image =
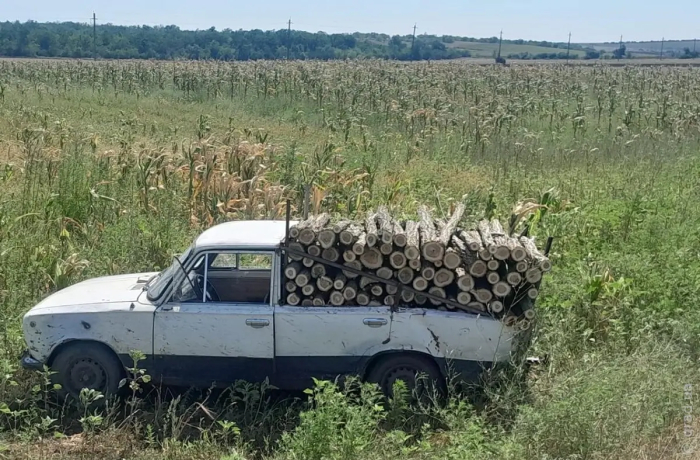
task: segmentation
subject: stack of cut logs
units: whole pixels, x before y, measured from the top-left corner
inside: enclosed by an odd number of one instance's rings
[[[363,222],[341,220],[333,223],[327,213],[312,217],[290,228],[288,247],[292,250],[284,270],[286,278],[286,300],[289,305],[316,306],[381,306],[404,306],[491,314],[508,324],[527,330],[535,316],[533,306],[543,274],[552,268],[551,261],[538,250],[533,240],[525,236],[509,236],[498,220],[482,220],[474,229],[468,230],[458,227],[466,208],[459,204],[448,220],[434,219],[426,207],[421,206],[418,211],[419,221],[400,221],[392,218],[384,206],[368,213]],[[328,262],[352,268],[375,277],[369,277],[331,266]]]

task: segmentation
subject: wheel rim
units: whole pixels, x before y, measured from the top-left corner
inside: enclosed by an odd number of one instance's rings
[[[73,392],[78,393],[84,388],[102,391],[106,387],[107,377],[105,370],[99,362],[89,358],[84,358],[74,363],[70,370],[69,377],[69,384]]]
[[[383,387],[386,394],[393,396],[393,386],[396,381],[400,380],[404,382],[408,391],[412,394],[415,392],[420,396],[424,396],[427,390],[424,376],[418,376],[421,370],[408,366],[397,366],[387,373],[383,383]]]

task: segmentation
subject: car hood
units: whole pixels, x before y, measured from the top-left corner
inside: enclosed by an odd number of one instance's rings
[[[86,280],[70,286],[54,293],[45,298],[31,310],[55,307],[124,302],[136,302],[142,292],[145,285],[151,277],[157,274],[157,272],[142,273],[100,277]]]

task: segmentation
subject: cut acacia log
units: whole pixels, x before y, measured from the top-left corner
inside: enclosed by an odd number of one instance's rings
[[[515,271],[510,271],[506,276],[506,280],[511,286],[515,286],[519,285],[522,281],[523,277],[522,276],[519,272]]]
[[[409,260],[420,260],[419,224],[413,221],[406,221],[406,244],[404,249],[404,253]]]
[[[332,262],[335,262],[339,260],[340,256],[339,252],[336,248],[332,247],[323,250],[321,256],[323,259],[328,260]]]
[[[504,309],[504,304],[500,301],[492,301],[489,305],[488,309],[493,313],[497,314],[501,313]]]
[[[383,304],[387,306],[393,306],[395,303],[395,296],[393,295],[388,295],[384,297],[384,299]]]
[[[302,269],[302,264],[298,262],[294,262],[289,264],[285,267],[284,273],[287,278],[292,280],[296,278],[296,277]]]
[[[499,260],[507,260],[510,256],[510,250],[508,246],[507,239],[505,232],[500,222],[496,219],[492,219],[489,225],[491,236],[494,242],[495,250],[493,253],[495,258]]]
[[[441,268],[443,265],[443,264],[442,260],[439,260],[434,262],[434,266],[437,268]]]
[[[427,282],[429,281],[422,277],[417,277],[413,280],[412,284],[413,288],[418,291],[425,291],[428,287],[429,283]]]
[[[351,250],[347,250],[343,252],[343,260],[346,262],[352,262],[356,260],[357,258],[357,254],[356,254]]]
[[[485,276],[487,272],[487,264],[481,260],[476,260],[469,268],[469,273],[473,276],[479,278]]]
[[[322,277],[326,275],[326,269],[325,265],[321,264],[316,264],[312,266],[311,270],[311,274],[313,278],[318,278]]]
[[[371,299],[370,294],[365,291],[359,291],[357,294],[355,299],[358,305],[363,306],[367,306],[369,303]]]
[[[527,256],[527,251],[517,239],[513,238],[507,238],[507,244],[510,251],[510,257],[513,261],[518,262],[524,260]]]
[[[302,287],[302,293],[304,296],[311,297],[316,291],[316,286],[313,284],[308,284]]]
[[[444,225],[441,229],[440,233],[439,240],[443,247],[446,247],[450,242],[452,237],[457,229],[458,224],[464,214],[465,208],[464,204],[459,203],[456,207],[452,215],[448,221]]]
[[[394,252],[390,254],[389,260],[390,264],[394,269],[399,270],[405,267],[407,263],[407,259],[403,252]]]
[[[385,206],[380,206],[377,210],[377,224],[379,228],[379,234],[380,234],[382,243],[391,245],[393,242],[393,230],[394,228],[393,221],[390,216],[388,210]]]
[[[352,221],[348,220],[342,220],[333,225],[333,230],[336,234],[340,234],[342,232],[352,225]],[[345,243],[348,244],[350,243]]]
[[[377,217],[376,213],[368,213],[365,222],[366,242],[369,247],[374,247],[379,241],[377,225]]]
[[[322,248],[320,246],[316,245],[311,245],[305,250],[308,254],[316,257],[320,257],[322,252]]]
[[[436,270],[432,264],[426,263],[421,271],[421,275],[426,281],[430,281],[434,278]]]
[[[364,232],[361,227],[353,224],[349,226],[345,229],[339,234],[339,239],[341,243],[347,246],[353,245],[353,243],[359,239],[359,238]]]
[[[524,273],[528,270],[529,266],[526,261],[521,261],[516,263],[516,271],[520,273]]]
[[[453,270],[460,266],[462,262],[462,260],[459,254],[456,250],[452,248],[448,248],[445,253],[443,260],[443,265],[447,268]]]
[[[458,288],[462,291],[469,291],[473,289],[475,284],[474,280],[472,276],[466,273],[465,269],[458,267],[455,271],[457,278],[457,284]]]
[[[473,293],[474,298],[479,302],[486,304],[492,300],[493,298],[493,294],[490,290],[483,288],[479,288],[481,289],[476,289]]]
[[[538,268],[530,268],[525,274],[526,281],[531,284],[535,284],[539,282],[542,278],[542,271]]]
[[[493,254],[496,252],[496,248],[495,243],[491,235],[490,224],[488,220],[483,220],[478,223],[478,231],[481,238],[483,247],[488,250],[489,253]]]
[[[521,237],[520,241],[527,253],[527,257],[532,261],[532,265],[537,268],[544,272],[551,271],[552,265],[548,258],[541,253],[536,246],[533,240],[527,237]]]
[[[288,305],[297,306],[301,302],[301,298],[297,293],[293,292],[289,294],[288,295],[286,299]]]
[[[357,255],[362,255],[365,251],[367,247],[366,240],[366,235],[363,231],[352,246],[352,252]]]
[[[356,270],[362,270],[362,264],[358,260],[350,262],[346,262],[344,265],[348,267],[354,268]],[[349,279],[354,279],[360,276],[360,275],[353,273],[349,271],[343,270],[342,273]]]
[[[296,276],[295,280],[295,284],[300,287],[302,287],[308,284],[311,280],[311,276],[310,271],[306,270],[303,270]]]
[[[407,244],[407,237],[404,229],[399,222],[394,221],[393,234],[393,244],[400,248],[404,248]]]
[[[386,285],[385,286],[385,290],[387,294],[391,295],[395,295],[398,291],[398,287],[395,285],[388,284]]]
[[[511,292],[512,288],[508,283],[503,281],[499,281],[492,286],[492,291],[496,297],[503,298],[507,296]]]
[[[380,301],[376,300],[371,300],[368,306],[382,306],[382,303]]]
[[[491,271],[487,273],[486,277],[487,281],[491,284],[495,284],[499,282],[500,280],[500,276],[497,272]]]
[[[380,268],[383,264],[383,256],[379,250],[375,248],[369,248],[360,256],[360,261],[366,268],[371,269],[376,269]],[[369,237],[369,233],[367,236]]]
[[[536,313],[534,309],[531,308],[524,311],[524,315],[526,319],[531,321],[535,319],[536,315]]]
[[[330,291],[333,288],[334,282],[331,278],[327,276],[324,276],[318,279],[317,278],[316,284],[319,291],[326,292]]]
[[[472,296],[467,292],[462,292],[458,293],[456,298],[457,302],[463,305],[467,305],[471,302],[472,298]]]
[[[327,228],[322,230],[318,233],[317,238],[320,246],[325,249],[332,247],[336,242],[337,234],[331,229]]]
[[[445,299],[446,295],[445,290],[440,287],[434,286],[427,291],[431,294],[431,295]],[[432,304],[435,305],[442,305],[442,302],[437,301],[432,299],[429,299]]]
[[[292,242],[288,245],[290,249],[301,252],[304,252],[304,246],[297,242]],[[302,257],[304,256],[293,254],[289,254],[289,258],[294,261],[301,261]]]
[[[405,267],[401,269],[400,269],[397,274],[397,279],[403,284],[408,285],[412,282],[414,275],[414,271],[409,267]]]
[[[378,284],[376,284],[371,287],[371,292],[375,297],[379,297],[383,295],[384,294],[384,290],[382,286]]]
[[[348,282],[343,291],[343,295],[346,300],[348,301],[352,301],[356,296],[358,291],[357,284],[355,281],[351,281],[349,282]]]
[[[346,285],[348,280],[346,276],[341,273],[337,275],[336,276],[333,282],[333,288],[338,291],[342,291],[345,286]]]
[[[517,328],[522,331],[525,331],[531,328],[531,323],[529,320],[525,319],[520,321],[517,323]]]
[[[380,277],[380,278],[388,280],[392,278],[393,276],[393,271],[388,267],[380,267],[376,272],[376,276]]]
[[[313,299],[311,298],[303,298],[300,305],[306,307],[313,306]]]
[[[302,261],[302,265],[307,268],[310,268],[314,265],[315,261],[309,258],[303,258]]]
[[[527,294],[529,298],[534,300],[538,297],[539,293],[538,289],[534,287],[530,287],[532,288],[528,289]]]
[[[422,206],[417,210],[421,220],[419,226],[421,241],[421,253],[422,257],[431,262],[443,261],[445,246],[440,241],[440,236],[437,232],[429,211],[426,206]]]
[[[516,323],[518,318],[512,315],[506,315],[502,320],[505,326],[509,327],[513,327]]]
[[[481,248],[483,249],[479,250],[478,255],[479,259],[483,260],[484,261],[488,261],[492,259],[493,258],[493,254],[491,253],[489,248]]]
[[[487,266],[488,270],[493,271],[497,271],[501,265],[499,261],[500,260],[494,259],[487,261]]]
[[[445,287],[449,285],[454,281],[455,277],[454,272],[445,268],[440,268],[435,274],[433,283],[437,287]]]
[[[342,292],[338,291],[333,291],[330,295],[330,301],[331,305],[338,306],[344,305],[345,299]]]
[[[296,291],[297,287],[293,280],[292,280],[285,282],[285,288],[288,294],[293,292]]]
[[[419,259],[408,260],[408,264],[410,268],[416,271],[420,270],[421,266],[421,263]]]
[[[420,294],[416,294],[414,300],[414,302],[418,305],[424,305],[426,304],[428,300],[426,296]]]
[[[312,303],[313,306],[324,306],[326,305],[328,301],[323,297],[321,297],[317,296],[313,298]]]
[[[410,303],[411,302],[415,299],[415,295],[414,292],[406,290],[402,290],[401,293],[401,300],[406,303]]]
[[[459,232],[459,238],[465,242],[470,251],[476,253],[483,249],[483,244],[480,236],[478,231],[471,230],[473,231],[463,231]]]
[[[393,251],[394,248],[392,243],[382,243],[380,246],[380,252],[384,255],[390,255]]]

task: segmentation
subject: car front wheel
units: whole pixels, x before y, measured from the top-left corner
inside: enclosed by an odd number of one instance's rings
[[[117,394],[119,390],[119,384],[124,375],[124,369],[121,363],[114,353],[101,344],[78,342],[66,346],[54,359],[51,368],[57,374],[53,375],[55,383],[61,384],[61,388],[58,392],[59,397],[64,398],[68,396],[78,399],[83,388],[99,391],[106,397]]]

